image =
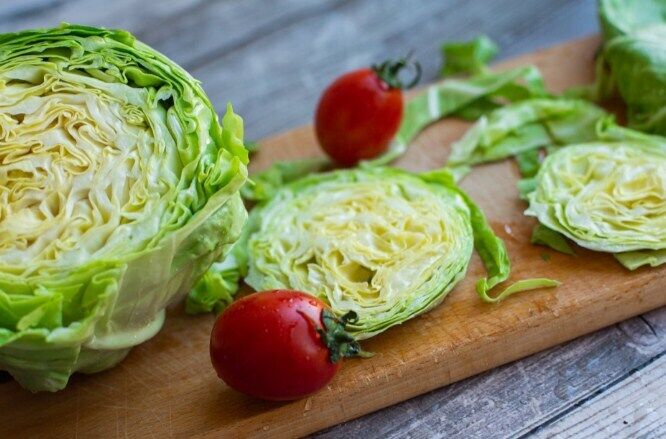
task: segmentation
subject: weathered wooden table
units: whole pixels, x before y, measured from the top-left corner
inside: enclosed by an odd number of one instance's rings
[[[309,122],[320,90],[340,72],[414,50],[424,66],[424,81],[435,80],[439,64],[438,46],[442,41],[467,39],[485,32],[502,46],[501,58],[597,32],[595,0],[418,0],[218,0],[14,0],[0,2],[0,32],[52,25],[65,21],[125,28],[181,64],[201,81],[218,109],[230,100],[245,119],[249,138],[258,138]],[[319,433],[321,437],[552,437],[624,436],[661,437],[666,433],[666,309],[660,309],[516,362]],[[132,436],[131,430],[117,434]]]

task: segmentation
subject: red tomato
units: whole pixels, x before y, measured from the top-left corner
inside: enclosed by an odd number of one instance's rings
[[[360,160],[375,158],[387,150],[400,125],[403,112],[403,102],[402,89],[414,86],[420,76],[420,65],[406,60],[384,62],[381,66],[361,69],[347,73],[335,80],[324,92],[317,107],[315,119],[315,130],[320,145],[330,158],[341,165],[350,166],[357,164]],[[398,78],[400,69],[413,65],[417,76],[405,87]]]
[[[213,365],[219,377],[232,388],[249,395],[267,400],[289,400],[304,397],[317,391],[329,383],[342,364],[333,357],[325,339],[327,334],[322,317],[327,306],[318,299],[306,293],[286,290],[275,290],[249,295],[231,304],[220,316],[214,326],[211,337],[210,352]],[[355,341],[347,347],[358,347]],[[333,323],[337,331],[341,329]],[[333,331],[338,338],[339,332]],[[340,356],[349,356],[341,352]]]

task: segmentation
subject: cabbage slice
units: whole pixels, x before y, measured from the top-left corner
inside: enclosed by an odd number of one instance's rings
[[[489,290],[509,277],[510,263],[503,243],[493,232],[480,209],[456,186],[451,175],[445,171],[436,171],[418,175],[392,168],[373,167],[311,175],[284,186],[269,200],[253,210],[249,224],[246,252],[248,272],[245,282],[256,290],[288,288],[305,291],[326,301],[338,316],[354,310],[360,319],[349,327],[357,338],[370,337],[437,306],[465,274],[475,246],[491,276],[478,281],[477,290],[482,299],[493,303],[519,291],[557,285],[555,281],[540,279],[517,282],[495,298],[488,295]]]
[[[666,238],[666,142],[661,144],[625,140],[614,142],[600,142],[568,146],[547,157],[536,177],[536,189],[527,195],[529,206],[525,214],[539,218],[540,223],[572,240],[581,246],[592,250],[615,253],[622,264],[631,269],[647,264],[655,266],[665,262]]]

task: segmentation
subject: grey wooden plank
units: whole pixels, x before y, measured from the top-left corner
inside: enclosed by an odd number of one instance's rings
[[[347,70],[380,61],[385,57],[403,55],[413,48],[424,65],[424,80],[434,80],[440,63],[438,49],[441,41],[467,39],[484,31],[502,45],[502,56],[508,56],[595,32],[597,28],[594,0],[478,0],[471,2],[464,0],[415,0],[408,2],[401,0],[236,0],[232,1],[168,0],[153,2],[138,0],[27,0],[27,5],[49,4],[45,10],[4,20],[0,8],[0,31],[57,25],[61,20],[126,28],[189,69],[203,84],[217,108],[224,108],[227,101],[233,102],[237,111],[245,118],[249,137],[258,138],[309,122],[321,90],[337,75]]]
[[[516,437],[533,433],[546,423],[566,418],[573,408],[598,394],[603,394],[609,390],[609,385],[624,377],[634,369],[639,369],[666,350],[666,308],[662,308],[518,361],[404,402],[356,420],[331,428],[313,436],[319,438],[356,437],[381,438],[422,438]]]
[[[597,27],[593,2],[564,0],[543,1],[481,0],[470,2],[460,0],[428,1],[377,0],[373,1],[341,1],[324,13],[314,15],[249,42],[241,48],[224,53],[202,66],[193,66],[192,73],[202,81],[214,104],[220,109],[230,99],[246,121],[249,137],[258,138],[310,121],[320,92],[334,77],[345,71],[377,62],[388,56],[400,56],[412,49],[424,65],[424,81],[435,79],[440,63],[438,47],[445,40],[468,39],[483,31],[499,41],[507,55],[554,43],[562,39],[561,28],[570,29],[567,39],[595,32]],[[538,38],[526,38],[536,34],[543,35]]]
[[[609,437],[666,437],[666,356],[662,355],[609,390],[586,402],[566,416],[541,429],[535,434],[534,438],[560,438],[569,437],[586,438]]]
[[[207,0],[165,0],[153,1],[131,0],[12,0],[4,2],[0,5],[0,31],[6,32],[38,27],[48,27],[57,26],[60,22],[65,22],[124,28],[133,32],[153,26],[159,26],[161,22],[199,5]],[[170,38],[179,38],[174,33]]]

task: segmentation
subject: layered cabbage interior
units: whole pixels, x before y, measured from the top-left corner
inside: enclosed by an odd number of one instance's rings
[[[263,209],[261,229],[250,238],[251,267],[247,282],[257,289],[285,287],[306,291],[325,299],[336,312],[356,311],[361,319],[356,329],[369,332],[398,323],[444,298],[442,291],[447,290],[464,274],[472,252],[473,238],[467,207],[457,194],[443,187],[433,187],[414,177],[404,178],[369,178],[353,181],[326,181],[301,190],[283,191]]]
[[[657,250],[666,248],[666,152],[658,148],[652,148],[630,143],[595,143],[567,147],[548,157],[537,177],[538,182],[536,190],[529,195],[530,206],[526,214],[538,217],[541,223],[565,235],[584,247],[598,251],[621,252],[636,250]]]
[[[120,249],[125,253],[139,247],[158,233],[179,179],[181,167],[172,133],[167,122],[167,110],[147,88],[136,88],[118,82],[110,83],[78,72],[67,72],[51,62],[35,65],[25,65],[0,71],[0,264],[4,271],[19,274],[71,266],[112,255]]]

